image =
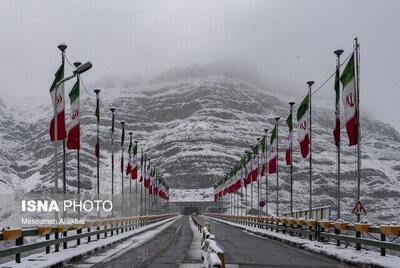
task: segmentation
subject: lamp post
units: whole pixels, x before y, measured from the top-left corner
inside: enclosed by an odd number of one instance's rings
[[[280,117],[275,117],[276,127],[276,188],[276,216],[279,216],[279,163],[278,165],[279,159],[279,140],[278,129],[279,121]]]
[[[339,79],[340,73],[340,57],[341,55],[344,51],[341,49],[337,50],[335,50],[334,53],[336,56],[336,73],[337,77],[335,81],[336,100],[335,101],[335,113],[336,119],[339,119],[339,120],[336,120],[336,128],[338,128],[338,132],[336,144],[337,152],[337,219],[340,219],[341,215],[341,204],[340,199],[341,201],[340,184],[340,162],[341,152],[340,135],[340,83]]]
[[[125,121],[120,121],[120,123],[122,127],[121,146],[121,191],[122,209],[122,215],[125,215],[124,195],[124,176],[123,172],[124,158],[124,143],[125,125]]]
[[[110,108],[112,121],[111,136],[111,145],[112,157],[111,161],[112,161],[111,165],[112,169],[111,178],[111,188],[112,198],[112,202],[114,202],[114,129],[115,111],[117,109],[113,108]],[[113,211],[112,212],[113,214]]]
[[[292,146],[293,144],[292,139],[293,139],[292,135],[293,135],[292,129],[289,129],[290,132],[292,132],[288,134],[291,135],[290,140],[290,182],[290,217],[293,217],[293,146]],[[289,102],[290,108],[290,124],[291,124],[290,128],[292,128],[292,121],[293,107],[295,103],[296,102]]]
[[[314,81],[308,81],[307,84],[309,88],[309,123],[309,131],[310,135],[309,139],[310,141],[309,148],[310,152],[309,163],[309,186],[310,190],[309,201],[309,217],[311,220],[312,212],[312,109],[311,111],[312,105],[312,86],[314,83]]]

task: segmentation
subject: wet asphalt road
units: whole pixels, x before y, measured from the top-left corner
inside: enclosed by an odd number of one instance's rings
[[[183,217],[177,221],[177,222],[150,241],[137,248],[132,249],[125,254],[109,261],[109,262],[98,264],[93,267],[115,268],[126,267],[160,268],[167,268],[178,267],[180,263],[190,262],[187,258],[189,249],[193,239],[193,234],[190,228],[189,221],[189,217]]]
[[[210,222],[211,231],[216,237],[217,244],[224,250],[226,263],[236,265],[233,267],[249,268],[260,267],[258,268],[270,267],[349,267],[329,258],[322,256],[293,247],[280,242],[250,234],[240,229],[200,217],[196,217],[201,223]],[[193,239],[193,234],[189,224],[190,217],[186,216],[178,220],[154,238],[140,246],[129,251],[122,255],[108,261],[97,264],[93,267],[112,268],[128,267],[159,268],[186,267],[201,267],[201,259],[189,252]],[[81,261],[82,267],[87,267]]]
[[[211,233],[215,235],[217,243],[221,246],[225,253],[225,258],[227,263],[231,263],[238,264],[241,268],[268,267],[316,267],[320,268],[325,267],[349,267],[329,258],[322,256],[276,241],[266,238],[256,236],[234,227],[199,217],[196,218],[202,223],[210,222]]]

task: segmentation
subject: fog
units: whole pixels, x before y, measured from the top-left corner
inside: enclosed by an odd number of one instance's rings
[[[263,79],[277,90],[284,89],[298,96],[306,93],[305,80],[315,80],[318,87],[334,70],[335,62],[334,49],[344,48],[346,57],[352,49],[354,36],[359,38],[361,49],[361,101],[363,110],[368,111],[376,118],[394,125],[400,129],[396,106],[399,99],[399,59],[400,37],[398,28],[400,21],[399,15],[400,1],[339,1],[301,0],[285,1],[248,0],[240,1],[229,0],[192,1],[188,0],[130,1],[24,1],[2,0],[0,4],[0,95],[8,106],[17,105],[28,98],[38,103],[50,102],[48,91],[53,75],[60,63],[60,56],[56,45],[63,41],[68,45],[67,54],[70,61],[91,61],[95,67],[82,77],[87,85],[105,76],[125,77],[138,74],[149,76],[175,67],[226,60],[242,62],[253,66]],[[332,103],[333,90],[331,82],[317,93],[317,101]]]

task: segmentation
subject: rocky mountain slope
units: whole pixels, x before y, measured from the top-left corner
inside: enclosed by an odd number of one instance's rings
[[[282,101],[265,85],[258,81],[252,72],[233,66],[213,64],[205,66],[195,66],[174,70],[160,75],[150,80],[100,82],[102,104],[101,111],[101,192],[108,192],[111,187],[110,107],[117,107],[116,119],[125,120],[134,137],[166,176],[172,188],[206,188],[212,186],[262,134],[265,127],[271,128],[272,118],[278,115],[285,119],[289,105]],[[53,160],[54,150],[49,140],[48,125],[51,115],[51,106],[10,109],[0,102],[1,117],[0,122],[0,190],[5,192],[16,190],[30,192],[49,192],[53,184],[54,164]],[[400,210],[396,205],[400,199],[400,134],[391,126],[369,118],[362,118],[362,200],[374,219],[391,220],[398,218]],[[335,167],[336,155],[332,137],[333,114],[332,109],[314,108],[313,113],[313,193],[315,206],[335,205],[336,188]],[[95,138],[95,96],[82,89],[81,114],[81,176],[82,188],[88,191],[94,189],[96,172],[94,152]],[[355,190],[355,149],[343,145],[342,166],[342,183],[343,211],[348,213],[354,204]],[[299,156],[299,145],[295,142],[294,188],[296,209],[308,208],[308,160],[302,160]],[[283,210],[288,209],[289,171],[283,163],[283,153],[280,153],[280,196]],[[67,154],[67,187],[69,192],[76,193],[76,152],[70,150]],[[119,157],[121,148],[116,141],[116,190],[120,189]],[[280,147],[284,148],[288,128],[282,123],[280,129]],[[270,199],[275,200],[275,178],[270,180]],[[115,139],[120,140],[120,124],[116,123]],[[342,137],[346,137],[343,128]]]

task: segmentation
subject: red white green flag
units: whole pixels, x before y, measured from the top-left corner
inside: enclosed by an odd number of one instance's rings
[[[58,86],[56,91],[56,84],[64,78],[64,64],[63,62],[55,74],[55,78],[50,89],[50,93],[52,101],[53,107],[53,113],[54,111],[54,107],[56,108],[57,116],[57,140],[64,140],[66,137],[65,118],[65,114],[64,109],[65,111],[64,90],[64,83]],[[55,141],[55,119],[53,115],[50,125],[50,137],[51,141]],[[57,90],[57,96],[54,95]]]
[[[343,86],[342,97],[342,101],[345,109],[346,127],[349,140],[349,146],[356,145],[357,143],[357,131],[358,123],[357,125],[356,106],[356,101],[355,78],[355,59],[353,54],[350,59],[343,72],[340,78],[340,80]]]
[[[261,155],[261,171],[260,175],[261,177],[266,175],[266,155],[265,157],[266,151],[266,136],[264,136],[260,139]]]
[[[298,140],[300,144],[301,152],[303,158],[307,157],[309,153],[309,145],[310,141],[309,136],[309,95],[307,95],[303,100],[301,104],[298,109],[297,115],[298,127]]]
[[[276,126],[275,126],[272,131],[271,134],[269,152],[269,159],[268,157],[269,164],[268,162],[269,170],[269,174],[271,174],[276,173],[277,169],[277,131]]]
[[[335,145],[338,146],[340,145],[340,74],[339,67],[337,67],[336,71],[334,87],[335,93],[335,123],[333,131],[334,141],[335,141]]]
[[[71,119],[70,124],[67,141],[67,148],[70,149],[80,149],[80,113],[79,104],[80,84],[78,79],[74,85],[69,95],[70,100],[71,104]]]
[[[292,114],[290,113],[286,121],[286,122],[288,126],[289,132],[286,147],[285,158],[287,166],[292,164],[291,153],[291,146],[293,138],[293,127],[292,118]]]
[[[126,169],[126,175],[129,175],[131,173],[132,169],[132,134],[130,137],[130,141],[128,149],[128,154],[129,158],[128,159],[128,163]]]
[[[133,146],[132,155],[132,163],[131,178],[132,180],[136,180],[138,176],[138,167],[137,150],[137,142],[135,142]]]

